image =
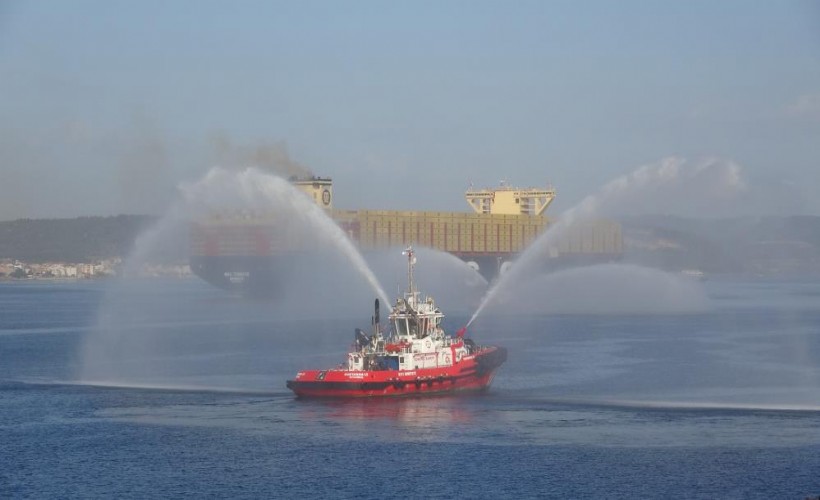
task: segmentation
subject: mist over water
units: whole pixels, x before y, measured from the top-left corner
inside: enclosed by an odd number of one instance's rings
[[[233,170],[214,168],[199,181],[181,188],[182,197],[161,220],[139,237],[124,266],[124,278],[110,284],[98,313],[98,325],[86,338],[81,354],[82,360],[81,379],[102,382],[173,384],[191,385],[185,377],[196,376],[196,381],[208,380],[210,373],[229,373],[242,367],[232,366],[231,353],[257,348],[272,356],[284,347],[303,342],[286,329],[275,327],[274,323],[368,316],[361,304],[371,304],[374,296],[389,303],[389,298],[361,255],[344,233],[315,203],[284,179],[255,169]],[[170,294],[163,280],[139,278],[140,272],[162,257],[169,247],[185,246],[185,236],[191,223],[206,220],[213,216],[234,217],[240,225],[243,217],[276,219],[285,228],[287,240],[298,248],[308,248],[303,266],[290,270],[292,278],[276,285],[284,289],[275,301],[251,301],[214,290],[212,299],[218,303],[210,316],[208,307],[184,295]],[[210,326],[224,323],[223,336],[197,336],[197,329],[203,322]],[[323,329],[313,327],[314,331],[304,333],[319,348]],[[344,349],[345,345],[337,343],[328,349]],[[197,279],[191,286],[205,286]]]
[[[608,183],[595,194],[589,196],[565,212],[517,258],[513,264],[490,288],[468,323],[472,324],[478,316],[500,296],[513,294],[539,272],[543,265],[556,250],[561,239],[567,237],[574,229],[593,222],[597,218],[612,218],[621,215],[641,213],[691,213],[709,206],[713,215],[732,210],[739,201],[738,196],[747,189],[740,175],[741,169],[737,164],[725,160],[709,159],[692,162],[684,159],[671,157],[654,164],[642,166],[630,173]],[[618,287],[614,284],[607,288],[617,294]],[[533,294],[532,283],[528,287],[528,293]],[[617,300],[615,295],[608,300]]]
[[[418,261],[415,267],[415,282],[419,291],[434,298],[441,309],[447,314],[457,313],[461,315],[467,315],[473,312],[487,288],[487,280],[465,262],[449,253],[424,247],[413,247]],[[396,247],[391,249],[374,252],[369,252],[366,256],[369,264],[382,283],[390,290],[391,295],[398,296],[407,289],[407,257],[401,254],[404,248]]]
[[[675,314],[701,312],[710,309],[710,301],[701,284],[693,279],[683,275],[630,264],[601,264],[563,270],[534,277],[517,287],[513,293],[496,296],[497,303],[507,313],[554,314]]]
[[[794,288],[806,306],[789,313],[770,312],[772,305],[786,300],[746,286],[732,287],[709,281],[709,294],[703,284],[686,276],[631,264],[610,263],[545,272],[544,263],[565,233],[593,219],[655,208],[660,212],[673,209],[678,198],[686,199],[694,184],[709,183],[710,189],[701,198],[729,201],[746,189],[735,164],[711,161],[696,163],[673,159],[642,168],[609,184],[566,213],[520,257],[488,293],[485,280],[469,266],[450,254],[417,247],[416,278],[421,291],[434,297],[451,322],[488,310],[469,332],[478,341],[508,346],[511,356],[493,387],[510,397],[576,397],[615,404],[724,405],[806,405],[815,397],[818,374],[811,356],[811,339],[799,326],[791,329],[790,314],[803,315],[816,295],[816,288]],[[358,255],[350,242],[314,203],[281,179],[259,171],[213,169],[202,181],[181,188],[182,200],[138,241],[126,265],[131,276],[180,241],[189,222],[220,213],[265,217],[287,214],[294,240],[314,250],[277,298],[256,301],[211,287],[197,279],[182,282],[134,278],[112,282],[98,311],[96,327],[85,336],[80,381],[125,386],[252,391],[282,389],[284,381],[301,369],[334,367],[343,359],[356,327],[368,329],[373,297],[388,301],[407,286],[406,260],[399,247]],[[752,300],[762,300],[769,310],[755,321],[733,309],[753,311]],[[702,367],[690,374],[689,363]],[[798,316],[795,326],[807,321]]]
[[[183,188],[190,218],[199,217],[204,213],[217,214],[232,210],[253,215],[277,217],[281,221],[286,221],[290,243],[299,242],[298,248],[310,248],[321,259],[326,259],[347,261],[367,281],[381,300],[389,302],[389,298],[360,253],[341,228],[318,206],[285,179],[254,169],[247,169],[237,172],[217,168],[211,170],[202,181]]]

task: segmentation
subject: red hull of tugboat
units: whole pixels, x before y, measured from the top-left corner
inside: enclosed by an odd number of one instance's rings
[[[484,391],[490,384],[498,367],[506,361],[507,351],[502,347],[486,347],[451,366],[410,370],[378,370],[356,371],[344,369],[312,370],[299,372],[294,380],[287,381],[287,386],[299,397],[334,397],[343,398],[430,395],[466,391]]]

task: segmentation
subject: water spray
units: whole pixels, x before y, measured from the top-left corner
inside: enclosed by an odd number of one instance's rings
[[[179,243],[188,226],[198,221],[208,221],[214,216],[250,218],[255,217],[269,217],[282,223],[284,238],[299,248],[324,251],[343,260],[338,266],[339,273],[349,282],[347,276],[362,277],[362,284],[366,283],[379,299],[389,304],[390,300],[364,259],[345,233],[326,213],[303,193],[286,180],[253,168],[238,171],[214,167],[196,182],[179,187],[181,196],[159,221],[140,236],[123,264],[126,276],[139,276],[144,264],[157,257],[157,251],[171,243]],[[79,379],[123,383],[166,383],[178,385],[183,372],[180,367],[167,364],[167,354],[177,348],[187,348],[175,343],[188,334],[185,329],[169,334],[150,329],[143,316],[153,318],[165,314],[171,317],[176,311],[162,303],[147,305],[159,311],[144,309],[129,295],[154,286],[152,282],[121,280],[109,288],[98,311],[96,328],[84,341],[81,355],[82,361],[78,375]],[[134,328],[145,329],[140,335],[132,335]],[[335,288],[328,288],[329,293],[337,293]],[[298,299],[298,304],[310,302]],[[244,308],[238,315],[248,312]]]
[[[206,213],[235,205],[240,209],[266,213],[272,211],[277,212],[290,219],[290,223],[310,230],[310,237],[305,239],[317,238],[328,244],[352,263],[354,268],[368,282],[379,298],[389,304],[390,300],[378,280],[365,261],[361,254],[343,230],[329,217],[325,211],[289,182],[277,176],[252,168],[237,172],[217,168],[208,173],[204,179],[196,184],[183,189],[188,205],[196,215],[204,210]],[[231,186],[235,193],[224,193],[224,186]],[[307,241],[315,246],[316,241]],[[303,219],[296,222],[291,219]],[[233,198],[238,194],[240,199]]]
[[[607,183],[598,193],[589,196],[562,214],[557,222],[546,229],[519,257],[506,273],[502,274],[487,291],[467,324],[468,328],[491,302],[512,283],[522,282],[534,271],[534,266],[569,228],[581,221],[592,217],[605,206],[611,213],[615,208],[623,209],[630,203],[651,205],[656,209],[663,203],[674,205],[676,201],[691,203],[691,189],[684,189],[685,193],[679,196],[684,200],[677,200],[669,193],[664,193],[662,188],[688,188],[701,185],[708,186],[714,198],[727,199],[746,188],[740,176],[740,167],[734,163],[711,159],[691,163],[681,158],[664,158],[659,163],[642,166],[630,173]],[[653,194],[657,199],[648,200]]]

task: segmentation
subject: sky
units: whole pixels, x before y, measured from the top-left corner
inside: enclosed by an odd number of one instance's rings
[[[336,207],[469,211],[462,194],[469,185],[494,186],[503,180],[518,186],[554,186],[558,194],[551,212],[566,210],[614,179],[667,158],[718,158],[740,166],[746,183],[755,187],[746,206],[751,214],[820,214],[820,62],[820,2],[810,1],[515,1],[263,1],[0,1],[0,220],[136,213],[161,215],[178,195],[180,184],[194,182],[215,166],[234,166],[259,157],[274,157],[334,179]]]

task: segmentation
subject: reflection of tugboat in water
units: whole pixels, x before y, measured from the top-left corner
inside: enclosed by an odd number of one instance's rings
[[[376,299],[372,335],[367,335],[361,329],[356,329],[354,349],[347,354],[347,365],[334,369],[300,371],[294,380],[287,381],[287,386],[299,397],[364,397],[430,394],[483,390],[489,386],[497,368],[506,360],[507,352],[504,347],[478,346],[470,338],[464,338],[466,328],[460,329],[455,336],[447,335],[440,324],[444,316],[431,297],[421,299],[413,280],[413,273],[416,257],[411,247],[404,252],[408,259],[408,274],[409,288],[402,298],[398,298],[389,316],[392,331],[386,336],[381,333],[379,317],[379,301]]]

